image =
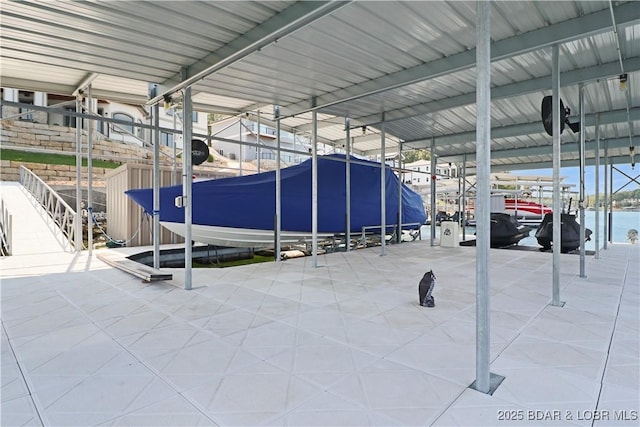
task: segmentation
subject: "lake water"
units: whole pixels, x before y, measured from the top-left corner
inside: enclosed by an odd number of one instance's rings
[[[640,212],[636,211],[614,211],[612,214],[612,242],[628,242],[627,233],[629,229],[635,229],[640,231]],[[595,223],[596,211],[585,211],[585,226],[593,231],[590,241],[586,243],[585,250],[595,250]],[[529,237],[521,240],[519,246],[527,246],[540,247],[535,236],[536,229],[532,229]],[[601,210],[600,215],[600,246],[603,247],[605,239],[604,232],[605,219]],[[430,238],[430,226],[422,226],[422,238],[426,240]],[[465,231],[467,238],[474,236],[475,231],[475,227],[466,227]],[[439,239],[439,231],[440,227],[436,227],[436,239]],[[576,218],[579,223],[579,217],[577,214]]]

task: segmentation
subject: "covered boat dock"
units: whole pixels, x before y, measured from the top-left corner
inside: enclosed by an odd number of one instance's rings
[[[485,2],[53,2],[3,2],[0,10],[2,107],[16,109],[5,121],[38,108],[17,101],[20,89],[75,97],[75,112],[63,112],[93,123],[95,98],[137,104],[156,119],[160,105],[180,106],[184,118],[194,111],[257,117],[280,131],[309,134],[315,163],[319,141],[354,155],[401,159],[403,150],[429,149],[433,171],[436,161],[454,162],[477,177],[478,247],[445,249],[422,243],[370,250],[325,257],[318,255],[315,237],[313,258],[240,269],[206,277],[186,266],[176,287],[170,284],[145,286],[95,261],[92,245],[83,253],[76,228],[76,253],[47,257],[47,265],[25,265],[18,257],[2,260],[3,357],[15,360],[17,399],[2,400],[3,418],[12,404],[32,406],[42,424],[134,424],[154,421],[135,417],[157,405],[176,412],[176,424],[183,424],[197,408],[193,423],[240,424],[306,424],[318,419],[298,418],[297,412],[322,406],[345,415],[340,424],[467,424],[453,412],[457,404],[475,409],[492,426],[499,411],[551,408],[573,417],[549,422],[579,423],[577,410],[604,411],[609,389],[625,415],[637,409],[637,389],[608,387],[618,323],[637,333],[637,246],[615,245],[586,262],[586,257],[565,259],[554,246],[553,256],[521,252],[495,253],[489,249],[489,171],[553,167],[555,241],[560,241],[560,168],[580,165],[580,205],[584,198],[585,167],[602,163],[612,175],[615,164],[633,163],[640,122],[640,9],[635,1]],[[406,316],[401,307],[407,296],[393,295],[394,286],[416,287],[418,277],[436,260],[442,265],[438,286],[447,287],[454,312],[464,304],[471,329],[437,330],[449,311],[444,303],[430,313],[418,311]],[[305,369],[303,360],[277,348],[288,336],[296,345],[338,343],[346,371]],[[567,351],[545,351],[532,359],[529,338],[547,325]],[[622,332],[623,377],[637,382],[637,340]],[[185,241],[191,242],[191,157],[184,156]],[[102,401],[111,406],[87,413],[83,397],[106,394],[110,384],[118,387]],[[552,137],[544,131],[540,100],[551,94]],[[92,124],[85,144],[78,129],[76,159],[91,158]],[[80,349],[80,342],[94,339],[116,346],[111,350]],[[93,365],[65,361],[65,355],[87,362],[95,352],[113,357]],[[195,136],[187,119],[181,131],[187,154]],[[69,377],[52,379],[47,367],[61,362]],[[430,372],[428,352],[437,360],[448,358],[440,373]],[[524,316],[504,316],[511,332],[501,331],[498,308]],[[437,337],[464,340],[448,354]],[[104,318],[90,314],[101,310],[91,298],[104,290]],[[288,291],[300,297],[292,304],[310,317],[286,310]],[[152,142],[158,168],[160,128],[155,121]],[[572,125],[579,121],[580,134],[560,131],[566,117]],[[202,345],[200,356],[184,364],[189,348]],[[184,400],[165,405],[155,397],[177,395]],[[563,385],[573,384],[573,401],[562,398]],[[307,352],[321,367],[324,348]],[[154,203],[154,234],[159,236],[158,199]],[[313,317],[314,302],[333,313]],[[275,240],[279,232],[280,204],[275,204]],[[604,207],[608,209],[612,190],[605,180]],[[373,303],[388,311],[366,316]],[[101,369],[113,369],[120,377],[100,376]],[[387,316],[403,326],[386,330]],[[118,419],[113,411],[131,413],[135,418]],[[381,202],[382,227],[394,220],[386,216]],[[29,342],[38,342],[41,353],[29,350]],[[587,337],[589,319],[599,325]],[[182,366],[202,367],[202,372],[180,370]],[[313,221],[317,227],[317,200],[314,196]],[[185,245],[185,258],[190,258],[192,245]],[[252,380],[251,389],[235,387]],[[560,98],[572,113],[560,110]],[[536,307],[519,307],[540,299]],[[524,372],[518,359],[528,359]],[[78,194],[82,171],[77,168]],[[183,341],[167,332],[177,330]]]
[[[475,377],[475,247],[443,248],[422,241],[390,246],[384,258],[377,248],[321,255],[316,269],[310,257],[221,269],[194,269],[193,290],[184,290],[182,269],[165,269],[174,280],[147,284],[84,253],[71,253],[20,234],[21,254],[2,259],[2,426],[15,425],[341,425],[529,425],[574,426],[638,425],[638,299],[640,295],[640,245],[614,244],[597,259],[590,259],[588,278],[578,277],[578,256],[562,255],[561,286],[565,307],[549,306],[552,257],[540,252],[491,250],[491,371],[506,377],[492,396],[467,388]],[[417,282],[429,268],[436,274],[435,309],[418,306]],[[42,218],[32,218],[26,233],[45,235],[50,230]],[[20,191],[9,200],[13,204],[29,201]],[[120,248],[124,254],[150,248]]]

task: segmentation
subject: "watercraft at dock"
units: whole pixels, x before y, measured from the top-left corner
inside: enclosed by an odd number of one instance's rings
[[[498,212],[492,212],[490,215],[490,248],[504,248],[518,244],[523,239],[528,237],[532,228],[526,225],[519,223],[515,217],[506,213]],[[475,240],[470,240],[460,245],[467,246],[475,246]]]
[[[539,225],[542,221],[545,215],[552,212],[552,209],[542,203],[515,197],[505,197],[505,201],[504,212],[514,216],[518,222],[528,225]]]
[[[491,213],[490,236],[490,246],[493,248],[501,248],[516,245],[523,239],[529,236],[531,229],[531,227],[522,224],[513,216],[506,213]]]
[[[561,253],[567,253],[576,250],[589,239],[593,231],[585,227],[585,242],[581,242],[580,235],[580,225],[576,220],[576,215],[565,213],[561,213]],[[546,214],[535,235],[536,239],[543,250],[547,250],[551,249],[553,242],[553,214]]]
[[[276,196],[276,177],[275,170],[258,174],[193,182],[192,237],[194,241],[223,246],[248,247],[265,247],[274,245],[274,232]],[[297,243],[310,239],[312,231],[312,159],[296,165],[281,169],[281,243],[285,245]],[[319,237],[323,238],[346,233],[346,155],[333,154],[317,157],[317,228]],[[357,159],[353,159],[350,164],[350,226],[352,234],[360,234],[364,228],[369,232],[381,232],[381,176],[380,163]],[[398,220],[399,201],[398,197],[400,188],[402,196],[402,219],[403,229],[417,229],[427,221],[421,197],[407,186],[400,183],[392,169],[386,166],[385,175],[385,213],[387,232],[394,230]],[[184,235],[184,209],[175,206],[174,200],[182,195],[182,185],[160,188],[160,224],[178,235]],[[124,192],[148,213],[153,212],[153,189],[130,189]]]

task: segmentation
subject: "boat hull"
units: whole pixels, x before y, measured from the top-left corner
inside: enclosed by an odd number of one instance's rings
[[[544,217],[547,213],[552,213],[552,209],[542,204],[531,201],[523,200],[505,199],[505,212],[516,218],[519,223],[534,226],[538,226],[541,224]]]
[[[318,156],[317,173],[317,209],[316,223],[314,227],[312,184],[312,161],[308,160],[298,165],[282,169],[280,176],[281,182],[280,217],[281,243],[288,244],[310,239],[315,227],[320,238],[346,233],[348,217],[351,233],[372,232],[379,233],[381,221],[381,176],[380,163],[358,160],[346,162],[345,155]],[[192,186],[192,240],[224,246],[257,247],[273,246],[276,205],[275,172],[271,171],[259,174],[213,180],[194,182]],[[416,229],[427,221],[421,197],[401,182],[388,166],[385,175],[385,221],[388,231],[393,231],[401,211],[403,229]],[[175,200],[182,196],[182,186],[160,187],[160,223],[180,235],[184,234],[184,209],[175,205]],[[153,212],[153,189],[130,189],[125,193],[148,213]],[[347,218],[346,189],[346,167],[350,164],[350,214]]]
[[[274,231],[272,230],[239,228],[235,227],[227,227],[193,224],[192,227],[192,241],[220,246],[245,247],[257,248],[274,246]],[[290,245],[307,242],[311,241],[312,234],[307,232],[300,232],[282,231],[280,240],[282,245]],[[161,221],[161,225],[176,234],[184,237],[185,231],[185,227],[184,223],[166,222]],[[333,236],[331,233],[319,233],[317,238],[324,239]]]

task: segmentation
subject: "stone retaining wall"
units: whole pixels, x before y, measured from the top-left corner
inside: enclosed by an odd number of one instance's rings
[[[2,127],[0,131],[0,144],[3,148],[30,151],[57,152],[61,154],[75,155],[76,145],[76,128],[13,120],[2,121]],[[126,163],[152,164],[153,160],[152,150],[138,146],[111,140],[106,138],[100,133],[94,131],[92,157],[96,159]],[[17,181],[19,174],[19,166],[23,165],[32,170],[42,179],[46,182],[55,181],[75,181],[75,166],[53,165],[3,160],[0,163],[0,179],[7,181]],[[230,167],[224,157],[219,156],[215,150],[211,150],[215,160],[193,169],[195,173],[206,171],[208,173],[214,169]],[[173,149],[162,145],[161,149],[166,155],[160,154],[160,166],[172,166]],[[109,169],[93,167],[93,180],[103,180],[105,174]],[[86,152],[87,131],[83,129],[82,134],[83,151]],[[83,179],[86,179],[86,167],[83,167]],[[178,168],[183,167],[180,162]]]
[[[28,122],[8,120],[2,123],[2,128],[0,132],[0,142],[4,148],[22,147],[56,151],[67,154],[75,154],[76,146],[76,129],[69,127]],[[94,158],[121,162],[152,163],[152,150],[129,144],[108,139],[94,130],[92,143],[93,147],[92,153]],[[87,131],[83,129],[82,134],[83,147],[86,152]],[[161,163],[170,164],[170,158],[161,155]],[[160,147],[168,154],[172,154],[172,150],[167,147]]]
[[[24,166],[36,174],[40,178],[47,183],[58,182],[68,182],[75,181],[76,177],[76,170],[75,166],[61,165],[54,165],[39,163],[25,162],[5,160],[0,160],[0,180],[5,181],[19,181],[19,170],[20,166]],[[100,181],[104,181],[104,176],[110,169],[93,166],[93,180]],[[87,173],[87,167],[82,167],[82,179],[86,181]]]

